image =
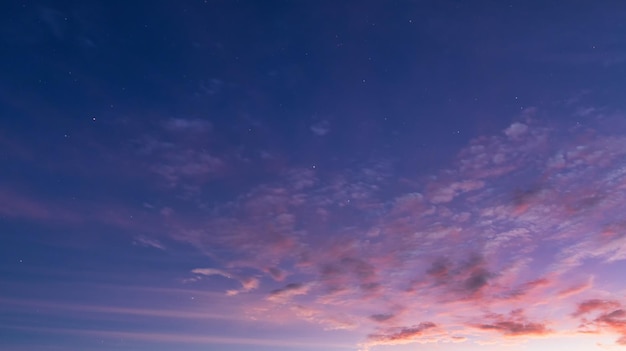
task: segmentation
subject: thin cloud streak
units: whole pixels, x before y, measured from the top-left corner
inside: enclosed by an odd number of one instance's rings
[[[327,348],[351,349],[353,345],[334,343],[317,343],[313,341],[284,340],[238,337],[226,337],[191,334],[151,333],[116,331],[93,330],[85,329],[55,328],[33,327],[10,325],[2,325],[2,327],[10,330],[69,335],[76,337],[86,336],[113,339],[125,339],[143,341],[154,343],[177,343],[193,345],[247,345],[258,346],[281,347],[306,348],[314,347]]]

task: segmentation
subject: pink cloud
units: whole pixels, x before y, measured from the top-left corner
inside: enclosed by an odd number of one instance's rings
[[[579,304],[577,309],[572,316],[581,318],[580,332],[588,332],[590,327],[594,327],[598,330],[607,330],[621,335],[615,342],[620,345],[626,345],[626,315],[626,311],[618,301],[612,300],[591,299],[584,301]],[[588,315],[598,312],[593,318]]]
[[[520,309],[511,311],[508,315],[492,314],[487,316],[487,322],[472,324],[472,326],[479,329],[498,332],[506,336],[517,336],[540,335],[545,335],[553,332],[543,323],[529,321],[525,316],[523,310]]]
[[[620,303],[613,300],[608,300],[592,299],[581,302],[578,306],[577,309],[573,314],[574,317],[576,317],[593,312],[598,311],[605,311],[620,308]]]

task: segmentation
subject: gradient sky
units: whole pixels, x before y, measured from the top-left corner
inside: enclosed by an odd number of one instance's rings
[[[626,350],[626,24],[626,3],[615,1],[384,1],[359,0],[7,1],[0,4],[0,348],[4,351],[100,350],[169,351],[187,350],[288,351]]]

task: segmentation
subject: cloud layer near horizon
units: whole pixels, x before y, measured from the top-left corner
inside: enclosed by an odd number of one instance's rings
[[[166,119],[152,132],[129,140],[130,160],[114,161],[131,165],[120,179],[144,179],[161,195],[129,209],[111,199],[111,204],[53,202],[9,187],[0,188],[0,215],[11,220],[24,220],[75,228],[103,224],[128,235],[128,242],[143,250],[155,249],[162,254],[192,250],[207,258],[177,271],[179,288],[208,290],[225,296],[219,299],[230,306],[227,312],[243,316],[245,323],[265,322],[281,324],[296,321],[313,324],[321,330],[354,333],[360,340],[358,347],[365,350],[381,345],[440,342],[460,346],[488,342],[498,344],[552,336],[612,334],[617,344],[626,345],[625,285],[615,278],[626,258],[626,223],[621,216],[626,198],[626,129],[606,117],[588,118],[587,123],[541,122],[528,114],[499,133],[472,138],[446,167],[429,173],[399,174],[393,167],[400,157],[372,160],[350,168],[324,168],[314,165],[273,168],[277,158],[266,152],[248,160],[230,147],[219,153],[209,152],[214,126],[194,120]],[[211,199],[221,181],[227,182],[241,169],[249,171],[257,166],[266,170],[267,182],[237,180],[242,186],[218,202]],[[180,318],[198,318],[197,314],[187,314],[188,305],[177,312],[138,312],[134,309],[100,310],[80,305],[75,309],[100,313],[144,314]]]

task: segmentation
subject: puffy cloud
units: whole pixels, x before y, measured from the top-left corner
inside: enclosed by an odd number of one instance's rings
[[[516,122],[512,124],[503,132],[509,137],[512,138],[519,138],[526,134],[529,128],[526,124]]]
[[[390,328],[385,330],[381,333],[376,333],[368,335],[368,340],[373,344],[401,344],[414,341],[417,338],[425,333],[429,330],[437,327],[436,323],[428,322],[423,322],[421,323],[410,327]]]

